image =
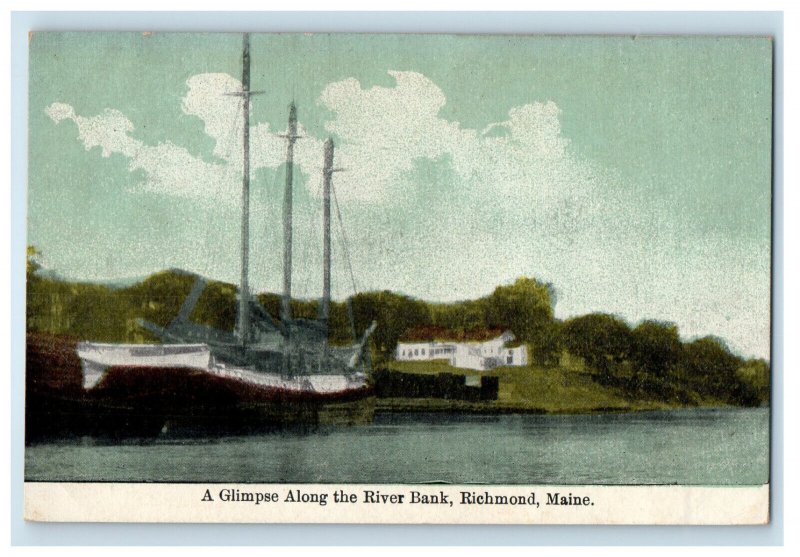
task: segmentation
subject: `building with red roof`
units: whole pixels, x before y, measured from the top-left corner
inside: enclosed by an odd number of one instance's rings
[[[451,367],[487,371],[499,366],[523,366],[528,364],[528,349],[524,343],[514,343],[515,335],[510,331],[483,328],[463,331],[446,329],[433,326],[424,326],[407,330],[399,339],[395,356],[398,361],[420,361],[447,360]]]

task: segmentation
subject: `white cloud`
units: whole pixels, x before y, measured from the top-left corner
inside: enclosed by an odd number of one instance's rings
[[[354,78],[329,84],[321,93],[319,102],[335,114],[324,126],[338,137],[336,164],[348,171],[337,175],[337,191],[340,199],[385,202],[410,187],[424,188],[428,184],[410,184],[409,177],[418,161],[448,158],[463,195],[512,194],[513,199],[520,196],[548,206],[591,183],[583,165],[568,154],[568,141],[561,135],[558,106],[551,102],[539,102],[511,108],[506,121],[491,123],[481,130],[465,128],[438,115],[447,100],[439,87],[421,73],[389,71],[396,82],[395,86],[364,89]],[[135,125],[117,110],[109,109],[94,117],[78,116],[70,105],[54,102],[46,111],[55,123],[70,119],[78,126],[78,136],[88,150],[99,146],[103,157],[118,153],[130,159],[130,170],[144,171],[144,190],[174,196],[190,196],[217,200],[232,199],[241,172],[242,130],[241,98],[229,94],[241,90],[241,82],[228,74],[210,73],[190,77],[182,104],[183,113],[202,120],[205,133],[214,140],[215,162],[208,162],[169,142],[149,146],[131,136]],[[286,143],[267,123],[253,123],[251,130],[251,168],[277,168],[284,162]],[[299,125],[301,140],[295,145],[295,161],[300,171],[311,177],[318,176],[322,165],[322,140],[312,137]],[[311,179],[308,186],[315,192],[317,180]]]
[[[52,120],[57,123],[67,120],[74,121],[78,130],[78,137],[83,143],[87,151],[99,146],[103,157],[119,154],[129,159],[129,170],[133,172],[140,170],[144,172],[145,180],[141,187],[146,191],[163,193],[178,197],[223,198],[234,182],[226,164],[207,163],[191,154],[184,148],[167,141],[151,147],[129,135],[134,129],[133,123],[117,110],[107,109],[98,116],[86,117],[77,115],[71,106],[61,103],[53,103],[45,110]]]
[[[334,114],[324,125],[337,139],[336,166],[348,170],[336,175],[337,199],[370,203],[374,207],[350,213],[354,263],[363,277],[361,287],[399,290],[429,299],[452,299],[485,295],[493,286],[524,274],[553,281],[560,291],[559,314],[564,317],[591,311],[617,312],[632,321],[646,317],[675,320],[686,334],[722,334],[746,354],[767,355],[769,344],[769,263],[764,246],[738,245],[686,228],[651,203],[632,199],[609,170],[599,169],[572,152],[561,130],[559,106],[546,99],[509,108],[507,118],[472,129],[440,116],[447,97],[435,83],[420,73],[391,71],[396,84],[365,89],[353,78],[329,84],[322,91],[318,102]],[[241,89],[241,82],[227,74],[203,74],[189,78],[182,112],[203,122],[205,133],[214,140],[214,162],[205,161],[170,141],[150,146],[131,136],[135,125],[118,110],[109,109],[93,117],[78,116],[70,105],[54,102],[45,111],[54,122],[73,121],[87,151],[98,147],[105,158],[117,153],[129,159],[129,170],[143,172],[142,189],[159,194],[230,204],[239,203],[242,133],[241,98],[224,94]],[[284,162],[286,141],[266,123],[254,123],[251,129],[251,168],[277,168]],[[411,177],[420,161],[448,162],[451,198],[441,207],[422,208],[415,198],[434,184]],[[309,136],[301,124],[294,157],[299,170],[308,176],[307,187],[316,195],[322,163],[322,139]],[[391,212],[409,198],[408,209],[426,213],[409,217],[417,228],[401,230],[404,217]],[[218,261],[219,269],[236,269],[232,262]],[[697,251],[679,244],[688,238]]]
[[[182,109],[185,114],[200,119],[204,125],[204,132],[216,142],[212,154],[219,159],[212,163],[192,154],[188,150],[169,141],[155,145],[149,145],[131,136],[135,124],[116,109],[106,109],[100,115],[89,117],[77,115],[73,107],[56,101],[44,110],[56,124],[68,119],[77,125],[78,137],[88,151],[99,146],[103,157],[119,154],[129,159],[129,171],[143,171],[144,180],[140,187],[144,191],[178,197],[238,204],[238,191],[242,170],[243,121],[241,97],[228,94],[241,90],[241,82],[225,73],[193,75],[187,82],[187,91],[182,101]],[[251,126],[251,169],[279,167],[285,160],[286,140],[271,130],[269,123],[258,123]],[[322,141],[309,136],[301,124],[297,130],[304,138],[295,145],[295,159],[300,170],[318,174],[322,165]]]
[[[197,199],[207,199],[211,201],[225,201],[231,198],[231,192],[235,192],[239,182],[237,173],[228,165],[205,162],[189,153],[186,149],[168,142],[152,147],[144,147],[138,150],[135,156],[131,158],[129,165],[130,171],[143,170],[147,178],[142,185],[143,190],[158,193],[164,193],[177,197]]]
[[[199,118],[204,124],[204,132],[216,141],[214,154],[224,160],[237,162],[241,159],[242,145],[242,98],[231,94],[242,90],[241,82],[227,74],[213,73],[196,75],[187,80],[188,91],[182,101],[182,109],[185,114]]]
[[[340,165],[349,171],[337,177],[337,192],[342,198],[374,201],[386,199],[404,187],[404,176],[413,169],[415,161],[419,159],[436,159],[445,154],[456,155],[461,159],[464,153],[474,147],[476,130],[462,130],[458,122],[451,122],[437,116],[446,100],[441,90],[431,81],[420,73],[389,71],[396,81],[395,87],[373,87],[364,91],[357,80],[350,79],[330,84],[322,91],[319,102],[337,114],[332,121],[326,122],[326,129],[340,138],[336,156]]]
[[[52,103],[46,110],[47,114],[56,124],[66,119],[74,121],[78,127],[78,137],[84,144],[87,151],[100,146],[102,157],[108,157],[113,153],[120,153],[128,157],[133,157],[142,146],[141,143],[129,137],[128,133],[134,130],[133,123],[120,112],[113,109],[107,109],[99,115],[87,118],[76,115],[74,109],[69,105],[61,103]]]
[[[47,107],[45,111],[50,118],[55,122],[58,123],[65,119],[71,119],[75,117],[75,113],[73,107],[67,104],[56,102]]]
[[[413,195],[408,189],[431,187],[425,182],[408,180],[418,161],[447,159],[454,174],[452,188],[476,204],[500,204],[518,210],[534,204],[541,210],[559,213],[559,218],[575,220],[575,211],[583,212],[597,186],[597,175],[588,165],[569,152],[569,141],[561,134],[560,109],[553,101],[536,102],[509,108],[507,120],[489,123],[480,130],[462,127],[461,123],[445,119],[439,114],[446,102],[445,94],[435,83],[420,73],[389,71],[396,83],[390,87],[375,86],[364,90],[358,81],[353,78],[330,84],[322,91],[319,102],[335,114],[325,128],[338,137],[337,162],[349,171],[336,176],[336,188],[341,199],[385,202],[397,197]]]

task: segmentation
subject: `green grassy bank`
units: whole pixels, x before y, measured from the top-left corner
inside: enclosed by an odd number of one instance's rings
[[[452,367],[444,361],[422,362],[402,362],[392,361],[383,365],[387,369],[404,373],[429,374],[449,373],[471,376],[489,375],[499,377],[499,391],[497,401],[478,402],[438,399],[389,398],[379,399],[377,409],[383,411],[403,411],[493,413],[538,413],[561,414],[640,411],[702,406],[726,406],[721,401],[709,398],[696,398],[690,402],[665,400],[641,393],[632,393],[622,388],[603,384],[595,373],[559,367],[526,366],[522,367],[500,367],[485,373]]]

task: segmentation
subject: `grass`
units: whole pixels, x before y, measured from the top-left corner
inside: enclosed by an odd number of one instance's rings
[[[448,364],[447,360],[441,359],[440,360],[424,361],[397,361],[393,360],[386,363],[385,367],[390,370],[418,374],[429,374],[434,375],[440,373],[450,373],[479,376],[480,372],[472,370],[456,368]]]
[[[624,393],[619,389],[602,385],[594,380],[591,373],[556,367],[525,366],[521,367],[500,367],[485,373],[472,370],[454,368],[443,360],[427,362],[390,362],[385,366],[390,370],[408,373],[425,374],[451,373],[470,376],[496,376],[500,378],[498,400],[492,402],[472,403],[461,401],[449,401],[430,399],[385,399],[379,402],[380,407],[391,409],[442,411],[446,410],[485,411],[509,411],[555,413],[579,413],[648,410],[675,407],[664,402],[654,400],[634,399]]]

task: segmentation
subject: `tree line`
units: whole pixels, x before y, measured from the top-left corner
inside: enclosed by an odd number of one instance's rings
[[[475,300],[444,304],[434,304],[387,291],[358,294],[354,299],[357,327],[362,328],[374,318],[381,324],[375,334],[375,346],[380,356],[391,359],[399,337],[407,330],[419,326],[434,326],[457,331],[485,328],[508,329],[529,346],[531,360],[538,366],[559,367],[565,357],[577,357],[598,382],[621,388],[631,395],[651,397],[684,404],[708,400],[740,405],[758,405],[769,401],[769,364],[764,359],[745,359],[732,352],[723,339],[710,336],[683,342],[676,324],[654,320],[645,320],[633,327],[619,317],[603,313],[593,313],[561,321],[554,317],[555,291],[551,284],[523,277],[508,285],[499,286],[488,296]]]
[[[632,327],[618,317],[600,312],[573,318],[560,324],[561,332],[560,336],[564,349],[582,358],[589,367],[597,372],[599,381],[621,387],[636,394],[651,394],[667,400],[682,403],[696,402],[699,397],[733,404],[751,406],[765,403],[769,401],[770,370],[767,361],[762,359],[745,359],[733,353],[722,338],[711,336],[685,341],[681,340],[677,326],[672,323],[654,320],[646,320]]]
[[[392,359],[399,337],[411,328],[433,326],[460,332],[484,328],[510,330],[529,347],[532,362],[538,366],[559,367],[566,356],[579,358],[584,372],[591,373],[595,380],[637,395],[644,395],[680,403],[692,403],[705,398],[739,405],[754,405],[769,401],[769,365],[764,359],[745,359],[733,353],[721,338],[711,337],[683,341],[675,324],[648,319],[633,326],[618,317],[598,312],[561,321],[554,317],[555,291],[552,285],[524,276],[511,284],[499,286],[489,295],[478,299],[449,303],[432,303],[390,291],[358,292],[349,302],[333,302],[329,313],[330,342],[343,345],[362,333],[374,319],[379,324],[371,340],[376,363]],[[165,327],[174,318],[195,281],[192,275],[167,270],[133,285],[119,288],[96,284],[68,282],[38,275],[34,252],[29,252],[27,306],[27,330],[63,334],[86,340],[110,342],[146,342],[156,340],[136,324],[140,317]],[[190,319],[224,330],[233,330],[236,316],[236,287],[230,284],[210,281]],[[292,300],[293,316],[312,319],[318,316],[319,300]],[[257,299],[274,318],[279,321],[280,295],[262,292]]]

